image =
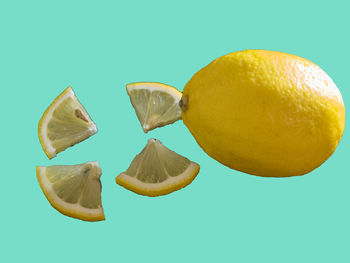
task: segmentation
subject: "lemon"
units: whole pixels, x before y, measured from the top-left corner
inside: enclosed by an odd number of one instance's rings
[[[75,165],[59,165],[46,167],[42,166],[37,167],[36,171],[38,180],[41,188],[46,197],[52,206],[64,215],[87,221],[99,221],[105,219],[101,201],[101,181],[100,183],[101,170],[97,162],[87,162],[87,163]]]
[[[182,115],[183,121],[199,144],[207,154],[228,167],[254,175],[274,177],[282,177],[306,174],[319,166],[328,159],[335,150],[343,134],[345,118],[345,109],[341,94],[331,78],[319,67],[313,63],[301,57],[279,52],[259,50],[248,50],[229,54],[215,60],[195,74],[185,87],[180,104],[183,110]]]
[[[44,151],[48,157],[50,159],[56,156],[56,154],[63,151],[67,148],[72,146],[88,138],[97,132],[96,126],[91,119],[89,115],[76,97],[71,87],[69,87],[61,93],[45,111],[39,123],[38,131],[40,142]]]
[[[116,177],[116,183],[140,195],[153,196],[158,196],[168,194],[184,187],[191,183],[197,175],[200,169],[199,165],[172,151],[167,148],[158,140],[154,139],[150,139],[142,152],[135,157],[127,171],[122,173]]]
[[[158,127],[173,123],[181,118],[181,110],[179,106],[179,102],[183,93],[170,86],[160,83],[154,83],[140,82],[127,85],[127,91],[138,118],[145,133]]]

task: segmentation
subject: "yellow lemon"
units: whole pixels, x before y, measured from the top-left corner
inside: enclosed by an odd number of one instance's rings
[[[184,88],[180,105],[183,111],[182,116],[183,121],[199,144],[207,154],[228,167],[251,174],[262,176],[281,177],[301,175],[311,171],[319,166],[328,159],[335,150],[343,134],[345,118],[345,109],[341,94],[331,78],[319,67],[306,59],[296,56],[279,52],[260,50],[247,50],[229,54],[215,60],[195,74]]]

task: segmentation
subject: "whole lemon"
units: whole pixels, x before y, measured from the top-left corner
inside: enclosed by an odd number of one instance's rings
[[[180,103],[183,121],[199,144],[207,154],[228,167],[247,173],[260,176],[281,177],[301,175],[311,171],[319,166],[328,159],[335,150],[343,134],[345,118],[345,109],[341,94],[331,78],[318,66],[304,58],[280,52],[260,50],[248,50],[225,55],[215,60],[195,74],[185,87]]]

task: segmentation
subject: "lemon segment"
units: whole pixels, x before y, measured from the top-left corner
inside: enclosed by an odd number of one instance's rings
[[[172,151],[167,148],[159,141],[155,139],[150,139],[142,152],[135,157],[127,171],[122,173],[116,177],[116,183],[140,195],[153,196],[158,196],[168,194],[184,187],[191,183],[197,175],[200,169],[199,165]]]
[[[98,162],[87,162],[87,163],[75,165],[59,165],[46,167],[44,166],[40,166],[36,168],[37,179],[38,179],[40,186],[47,199],[54,208],[63,214],[68,216],[86,221],[99,221],[105,219],[101,201],[101,184],[100,180],[101,172]]]
[[[61,152],[70,147],[88,138],[97,132],[97,126],[94,124],[86,110],[78,100],[70,86],[64,92],[61,93],[47,109],[40,120],[38,130],[40,143],[49,159],[55,157],[57,153]]]
[[[138,118],[145,133],[156,128],[164,126],[175,122],[176,121],[181,119],[181,110],[179,106],[179,102],[183,93],[170,86],[159,83],[152,83],[140,82],[127,85],[127,91]]]

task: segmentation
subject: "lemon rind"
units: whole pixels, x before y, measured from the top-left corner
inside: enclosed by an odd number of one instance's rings
[[[100,221],[105,220],[104,211],[102,205],[100,208],[92,209],[87,208],[83,207],[77,203],[78,204],[71,204],[64,201],[58,197],[53,189],[52,185],[49,181],[45,175],[45,171],[47,167],[43,166],[36,166],[36,173],[39,184],[44,194],[51,205],[54,208],[61,213],[67,216],[78,219],[86,221]],[[94,165],[98,165],[98,162],[88,162]]]
[[[57,97],[55,99],[49,106],[45,111],[42,117],[39,122],[38,128],[39,140],[45,153],[49,159],[53,158],[57,155],[56,148],[53,147],[50,140],[47,137],[47,125],[52,116],[53,113],[61,101],[65,100],[65,99],[70,97],[78,103],[80,103],[75,95],[75,94],[71,87],[69,87],[66,89]],[[89,129],[91,134],[90,136],[94,135],[97,131],[97,128],[95,124],[91,119],[89,115],[88,113],[86,117],[91,125]]]
[[[181,189],[185,187],[191,183],[195,179],[199,172],[200,167],[196,162],[191,162],[187,169],[179,175],[174,177],[169,177],[164,181],[160,183],[145,183],[140,181],[136,178],[128,175],[124,172],[120,174],[116,177],[116,183],[133,192],[138,194],[152,197],[164,195],[168,194]]]
[[[128,94],[132,91],[135,90],[139,90],[146,89],[152,91],[150,92],[157,91],[165,91],[172,95],[172,97],[174,97],[176,102],[179,102],[183,94],[174,87],[162,83],[154,82],[134,82],[136,83],[131,83],[126,85]]]

